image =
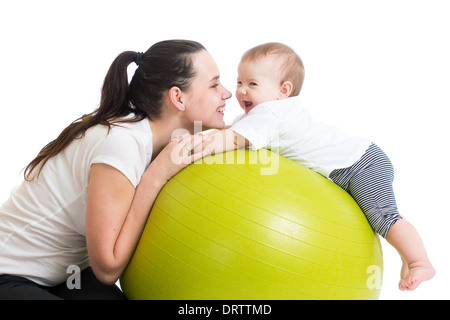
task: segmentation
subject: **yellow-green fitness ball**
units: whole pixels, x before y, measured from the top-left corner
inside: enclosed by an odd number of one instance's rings
[[[351,196],[335,184],[318,174],[290,160],[264,149],[257,152],[243,149],[205,158],[183,169],[166,184],[157,197],[135,253],[121,279],[121,286],[128,299],[208,299],[236,300],[283,299],[377,299],[380,293],[383,263],[380,242],[360,209]]]

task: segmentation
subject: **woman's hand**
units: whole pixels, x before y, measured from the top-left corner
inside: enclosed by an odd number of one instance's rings
[[[249,141],[244,137],[239,134],[228,128],[227,129],[215,130],[205,133],[203,139],[203,148],[208,149],[209,154],[216,154],[233,150],[239,149],[250,145]]]
[[[147,170],[151,172],[153,179],[158,178],[163,185],[171,178],[182,169],[191,163],[209,154],[211,150],[204,145],[205,136],[200,133],[194,135],[186,134],[182,136],[172,138],[167,145],[152,162]]]

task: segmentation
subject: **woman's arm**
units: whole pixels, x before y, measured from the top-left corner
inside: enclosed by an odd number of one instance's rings
[[[91,169],[86,212],[86,234],[87,244],[91,265],[96,276],[101,282],[108,284],[114,284],[122,273],[130,260],[140,238],[152,206],[159,192],[166,182],[175,174],[190,163],[204,156],[207,152],[202,150],[192,155],[186,152],[184,147],[192,143],[193,137],[184,136],[180,141],[171,141],[168,145],[151,163],[141,178],[139,185],[135,189],[129,180],[118,170],[106,164],[93,164]]]

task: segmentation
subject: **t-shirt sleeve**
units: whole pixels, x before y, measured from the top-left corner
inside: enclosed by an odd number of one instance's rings
[[[145,170],[145,152],[137,139],[131,135],[127,134],[124,132],[117,133],[109,134],[98,144],[96,146],[91,158],[90,165],[97,163],[102,163],[107,164],[115,168],[124,174],[136,188]]]
[[[257,151],[255,150],[268,147],[275,141],[279,139],[283,129],[283,119],[271,111],[270,109],[263,105],[259,105],[253,109],[244,117],[235,122],[230,129],[241,135],[249,141],[251,149]]]

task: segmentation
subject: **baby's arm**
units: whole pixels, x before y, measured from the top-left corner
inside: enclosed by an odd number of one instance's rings
[[[205,134],[205,141],[204,139],[206,145],[204,149],[208,148],[211,152],[211,154],[215,154],[242,148],[248,146],[249,146],[249,141],[245,138],[231,129],[227,128],[222,130],[216,130]]]

